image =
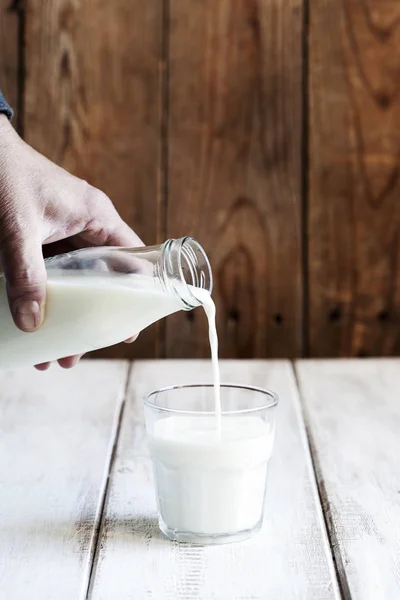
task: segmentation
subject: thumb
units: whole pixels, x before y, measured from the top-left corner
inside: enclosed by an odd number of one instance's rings
[[[3,269],[7,284],[7,295],[12,316],[17,327],[26,332],[32,332],[39,328],[43,320],[46,290],[46,272],[43,258],[40,238],[31,235],[27,236],[20,232],[15,232],[5,238],[1,245],[0,251]]]

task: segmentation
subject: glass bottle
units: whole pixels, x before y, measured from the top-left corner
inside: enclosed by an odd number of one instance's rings
[[[63,275],[68,275],[70,271],[80,271],[89,276],[101,273],[118,274],[122,273],[153,278],[167,293],[174,294],[180,300],[183,310],[190,310],[200,305],[200,301],[193,294],[189,286],[206,289],[211,295],[213,283],[211,267],[207,256],[201,245],[193,237],[184,237],[176,239],[170,239],[159,245],[134,248],[108,247],[95,247],[82,249],[52,257],[45,261],[48,278],[56,271],[58,276]],[[136,284],[146,286],[149,282],[144,279]]]
[[[8,306],[4,277],[0,280],[0,367],[35,364],[54,360],[66,356],[83,353],[115,344],[139,332],[156,321],[179,310],[190,310],[202,304],[201,293],[196,294],[196,288],[212,292],[212,274],[209,261],[201,245],[191,237],[176,239],[170,239],[158,246],[133,248],[105,247],[87,248],[56,256],[46,260],[47,286],[45,317],[42,326],[33,333],[21,332],[13,323]]]

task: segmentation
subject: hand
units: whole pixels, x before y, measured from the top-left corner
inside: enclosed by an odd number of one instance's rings
[[[143,245],[140,239],[119,216],[110,199],[102,192],[57,166],[24,142],[18,135],[4,115],[0,115],[0,257],[7,284],[7,292],[11,313],[17,327],[26,332],[32,332],[39,328],[44,318],[46,294],[46,273],[43,256],[42,245],[50,244],[51,250],[58,244],[58,251],[62,242],[62,251],[89,246],[105,245],[135,247]],[[58,363],[66,369],[72,366],[81,358],[77,356],[60,359]],[[48,368],[49,362],[36,367],[42,370]]]

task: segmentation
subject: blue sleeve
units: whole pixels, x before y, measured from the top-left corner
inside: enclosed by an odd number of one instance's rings
[[[11,119],[13,115],[13,111],[4,98],[0,90],[0,113],[2,113],[6,115],[9,119]]]

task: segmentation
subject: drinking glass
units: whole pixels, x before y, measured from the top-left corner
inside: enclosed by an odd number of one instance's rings
[[[263,519],[268,465],[272,450],[274,437],[275,415],[278,398],[274,392],[251,386],[222,384],[220,389],[221,397],[221,415],[215,412],[213,384],[193,384],[165,387],[151,392],[144,400],[145,421],[153,467],[158,508],[160,529],[171,540],[205,545],[232,542],[247,539],[260,529]]]

